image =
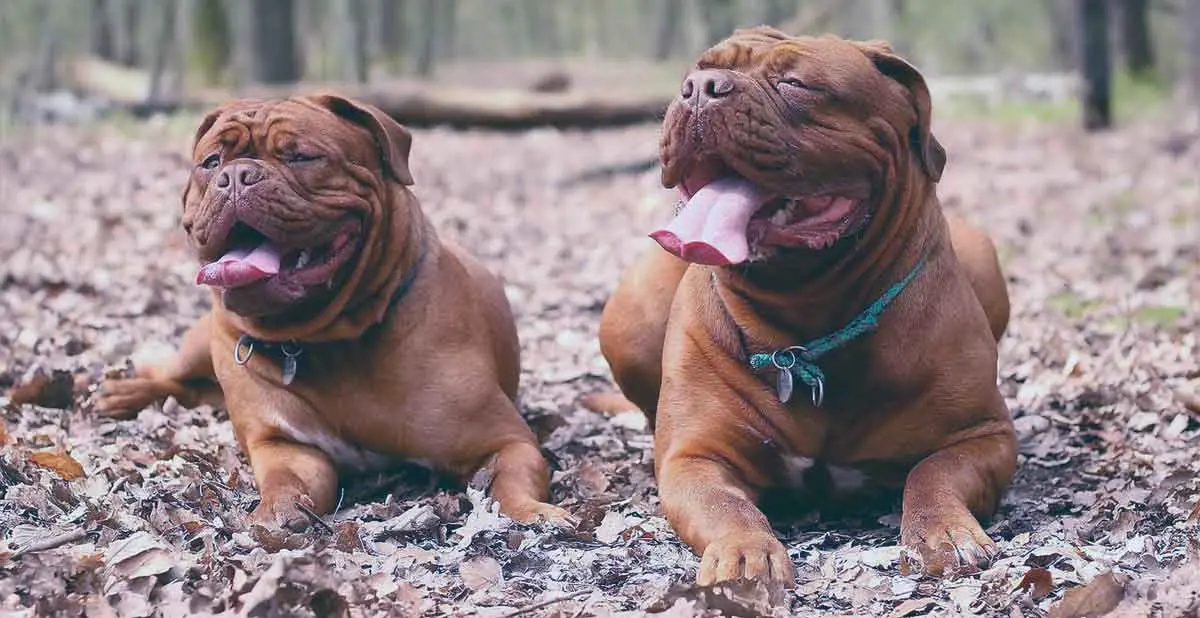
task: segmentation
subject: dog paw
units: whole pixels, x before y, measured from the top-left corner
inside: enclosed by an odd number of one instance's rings
[[[296,496],[289,494],[270,497],[264,496],[257,507],[249,515],[247,523],[251,525],[259,525],[271,531],[305,532],[313,523],[313,500],[307,495]]]
[[[117,419],[127,419],[135,417],[142,409],[166,398],[170,394],[168,389],[165,389],[160,381],[144,377],[135,377],[131,378],[113,378],[104,380],[93,397],[94,409],[102,416]]]
[[[770,587],[781,586],[789,589],[795,585],[794,568],[783,544],[772,535],[755,533],[728,535],[714,541],[708,545],[703,554],[696,582],[702,586],[738,579],[762,581]]]
[[[519,509],[515,509],[510,515],[512,519],[524,524],[546,524],[564,530],[573,530],[579,525],[580,521],[563,508],[543,502],[534,502]]]
[[[997,554],[997,547],[972,517],[969,522],[938,523],[902,532],[902,538],[905,549],[902,565],[911,570],[919,571],[934,577],[947,577],[976,572],[988,566]]]

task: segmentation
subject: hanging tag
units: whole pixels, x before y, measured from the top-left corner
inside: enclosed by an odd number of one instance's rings
[[[302,349],[297,346],[286,344],[282,346],[283,355],[282,382],[285,386],[290,384],[294,379],[298,370],[298,357],[302,354]]]
[[[780,402],[786,404],[791,398],[793,391],[793,385],[794,379],[789,369],[779,369],[777,372],[777,394]]]

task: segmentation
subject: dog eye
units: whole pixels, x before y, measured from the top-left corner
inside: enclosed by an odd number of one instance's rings
[[[205,158],[200,167],[206,170],[210,170],[214,169],[219,166],[220,162],[220,154],[213,154]]]
[[[321,155],[308,153],[295,152],[284,155],[282,158],[286,163],[301,163],[315,161],[323,158]]]
[[[782,86],[786,86],[806,89],[807,90],[816,90],[816,89],[797,78],[793,77],[787,77],[779,80],[778,85]]]

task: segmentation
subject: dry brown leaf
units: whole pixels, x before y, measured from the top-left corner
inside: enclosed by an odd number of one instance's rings
[[[68,454],[63,452],[47,451],[40,451],[29,455],[30,462],[41,467],[51,470],[65,480],[70,481],[84,477],[85,473],[82,465]]]
[[[580,464],[578,475],[578,484],[581,489],[593,496],[604,492],[609,488],[610,482],[601,465],[589,459]]]
[[[1085,585],[1067,590],[1062,599],[1050,608],[1048,614],[1049,618],[1092,618],[1102,616],[1117,606],[1123,598],[1126,583],[1125,578],[1116,576],[1110,571],[1106,571]]]
[[[17,405],[30,404],[46,408],[63,409],[69,409],[73,401],[74,380],[69,372],[61,370],[55,370],[48,375],[43,370],[37,370],[29,379],[13,388],[10,394],[11,402]]]
[[[7,431],[5,423],[3,419],[4,418],[0,418],[0,446],[7,444],[9,440],[9,435]]]
[[[1017,590],[1029,590],[1031,597],[1035,600],[1040,600],[1052,592],[1053,588],[1053,578],[1051,572],[1044,568],[1036,567],[1029,570],[1023,577],[1017,587]]]
[[[502,571],[500,563],[492,557],[484,555],[479,555],[462,561],[459,566],[459,573],[465,585],[473,591],[479,591],[500,584],[503,579]]]
[[[902,618],[923,610],[936,603],[936,600],[932,598],[921,598],[917,599],[910,599],[901,603],[888,614],[888,618]]]
[[[1200,522],[1200,501],[1199,499],[1189,515],[1186,521],[1189,523],[1195,523]]]
[[[138,532],[125,539],[110,545],[105,557],[105,562],[110,574],[128,580],[161,574],[169,570],[176,564],[176,560],[166,546],[149,533]]]

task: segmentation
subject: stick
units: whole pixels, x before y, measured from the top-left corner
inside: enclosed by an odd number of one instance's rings
[[[326,532],[331,534],[335,532],[332,527],[321,519],[316,513],[306,506],[298,501],[294,503],[298,509],[303,513],[316,525],[321,528]]]
[[[65,545],[76,542],[87,537],[88,531],[84,529],[78,529],[73,531],[44,539],[40,541],[32,543],[16,550],[10,556],[9,560],[14,560],[26,554],[50,550]]]
[[[584,596],[590,594],[591,590],[580,590],[569,594],[523,607],[503,616],[502,618],[514,618],[549,606],[555,604]]]

